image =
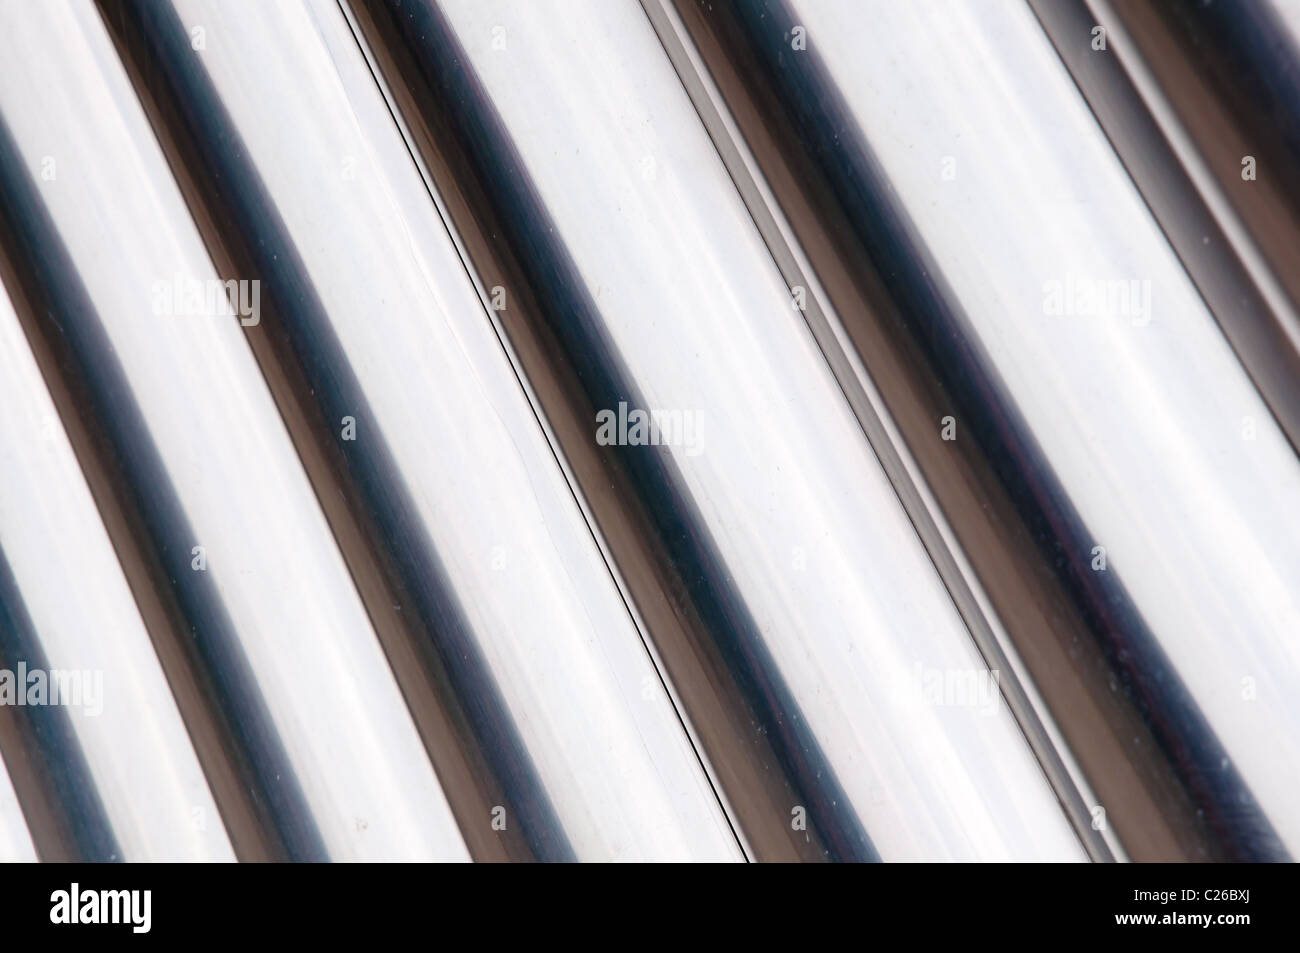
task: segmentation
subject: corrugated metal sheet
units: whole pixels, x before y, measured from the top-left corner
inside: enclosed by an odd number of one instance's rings
[[[1222,4],[1176,16],[1157,4],[1070,0],[994,2],[415,0],[56,0],[0,3],[0,279],[0,858],[109,860],[1287,860],[1300,845],[1300,700],[1300,465],[1294,450],[1293,220],[1295,4]],[[1207,54],[1206,30],[1232,40]]]

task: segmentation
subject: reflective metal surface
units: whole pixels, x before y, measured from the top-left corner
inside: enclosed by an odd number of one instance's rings
[[[1296,43],[1300,3],[1228,2],[1176,5],[1142,2],[1113,5],[1103,0],[1036,0],[1031,5],[1120,158],[1293,446],[1300,446],[1300,256],[1300,88],[1295,84],[1300,57]]]
[[[1162,4],[1147,0],[735,0],[0,0],[0,860],[876,861],[1285,860],[1300,851],[1300,645],[1300,285],[1300,2]],[[33,696],[31,674],[48,685],[79,675],[75,697]]]
[[[643,13],[633,5],[358,3],[351,8],[501,327],[523,370],[752,853],[763,859],[1077,858],[1081,848],[805,326]],[[636,410],[684,422],[668,439],[639,444]],[[925,691],[957,679],[987,690],[985,705]]]
[[[239,327],[205,291],[223,293],[100,19],[85,3],[0,6],[0,235],[5,281],[101,511],[205,771],[235,851],[240,858],[463,858],[465,848],[350,579]],[[118,753],[119,771],[131,761]]]
[[[28,831],[26,822],[11,783],[6,773],[0,769],[0,863],[32,862],[36,860],[37,856]]]
[[[105,17],[117,35],[225,277],[261,281],[261,321],[245,329],[282,406],[407,694],[473,855],[481,859],[741,859],[740,848],[586,524],[338,7],[184,2],[104,5]],[[196,57],[189,36],[203,29],[206,41]]]
[[[29,829],[43,860],[227,860],[233,857],[217,811],[131,594],[9,299],[0,297],[0,434],[0,701],[0,752],[19,789]],[[0,858],[21,853],[16,843],[0,832]],[[5,815],[5,796],[0,793],[0,819]]]
[[[1300,470],[1290,446],[1168,245],[1029,9],[1001,3],[762,3],[709,7],[684,1],[674,5],[780,215],[816,272],[846,389],[878,392],[935,508],[966,555],[968,583],[987,594],[992,623],[1005,629],[1098,800],[1090,812],[1119,850],[1136,859],[1276,859],[1294,854],[1300,829],[1289,795],[1300,778],[1300,709],[1290,685],[1300,664],[1296,649]]]

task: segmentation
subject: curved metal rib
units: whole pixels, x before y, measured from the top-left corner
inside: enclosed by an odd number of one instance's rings
[[[285,416],[424,736],[471,852],[477,859],[740,859],[738,844],[549,448],[337,6],[105,3],[105,14],[223,275],[260,281],[261,321],[244,329]],[[203,51],[191,48],[195,29],[206,31]],[[299,136],[286,143],[282,131],[291,122]],[[333,227],[321,233],[322,209]]]
[[[683,1],[675,4],[782,216],[813,267],[845,361],[845,386],[877,389],[900,436],[999,626],[1005,629],[1096,796],[1094,816],[1117,834],[1117,847],[1136,859],[1279,858],[1294,852],[1299,834],[1285,794],[1296,782],[1297,707],[1282,687],[1298,665],[1286,635],[1300,617],[1293,586],[1300,564],[1294,533],[1276,531],[1300,482],[1296,459],[1072,87],[1028,10],[1005,5],[795,3],[763,2],[711,7]]]
[[[0,33],[8,52],[0,58],[0,246],[5,282],[100,509],[203,766],[235,851],[242,858],[463,858],[465,849],[341,559],[226,300],[101,22],[87,6],[48,4],[37,11],[6,3]],[[18,58],[16,48],[46,53]]]
[[[1079,846],[880,469],[869,450],[642,13],[633,6],[373,2],[350,5],[358,24],[505,337],[517,359],[754,856],[765,859],[1079,856]],[[925,696],[926,677],[985,686],[988,705]],[[702,420],[698,442],[681,428],[637,433],[635,411],[669,421]],[[1026,819],[1046,837],[1024,838]]]

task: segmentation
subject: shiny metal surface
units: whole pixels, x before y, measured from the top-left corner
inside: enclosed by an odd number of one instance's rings
[[[471,852],[477,859],[737,860],[741,849],[442,223],[337,4],[181,3],[104,4],[105,19],[114,30],[224,276],[261,281],[262,321],[244,329],[284,412],[411,705]],[[189,36],[204,29],[206,42],[197,56]],[[339,439],[348,418],[355,420],[355,440]]]
[[[0,296],[0,431],[0,668],[12,682],[0,708],[0,752],[21,793],[28,829],[42,860],[228,860],[234,857],[210,793],[138,611],[33,356],[7,297]],[[0,858],[22,853],[0,819]],[[0,818],[6,814],[6,794],[0,791]],[[56,684],[63,687],[62,698],[51,697]]]
[[[1181,266],[1028,7],[996,3],[777,3],[710,6],[683,1],[673,5],[779,215],[814,271],[830,331],[828,351],[846,389],[880,394],[893,428],[965,558],[969,585],[987,595],[991,624],[1005,629],[1097,800],[1091,812],[1118,852],[1136,859],[1281,859],[1295,854],[1300,831],[1290,795],[1300,778],[1300,708],[1289,689],[1300,664],[1296,649],[1300,471],[1292,448]]]
[[[201,761],[235,852],[245,859],[464,858],[464,846],[353,585],[236,320],[183,294],[167,299],[166,286],[216,288],[215,274],[99,16],[88,4],[4,4],[0,9],[0,239],[6,284],[97,502]]]
[[[1205,300],[1294,447],[1300,445],[1300,278],[1300,207],[1295,203],[1300,184],[1300,89],[1294,81],[1300,58],[1296,43],[1300,4],[1227,2],[1182,5],[1037,0],[1031,4],[1083,95]],[[1093,31],[1106,30],[1106,50],[1094,50]]]
[[[6,772],[0,769],[0,863],[34,862],[38,859],[20,806],[15,792]]]
[[[874,861],[1291,860],[1300,850],[1300,645],[1300,65],[1300,1],[1044,0],[82,0],[0,3],[0,860]],[[84,677],[80,698],[29,702],[9,690],[32,671]]]
[[[349,7],[497,321],[683,708],[752,856],[762,859],[1080,858],[1083,851],[809,333],[644,14],[634,4],[362,3]],[[598,425],[638,410],[662,410],[700,423],[698,433],[654,446],[603,441]],[[926,682],[959,677],[990,689],[984,704],[925,695]]]

